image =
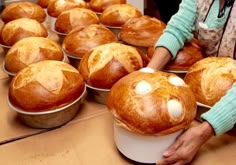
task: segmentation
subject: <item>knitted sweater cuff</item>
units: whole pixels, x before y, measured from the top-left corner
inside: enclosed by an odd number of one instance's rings
[[[173,59],[176,57],[177,53],[181,47],[181,45],[180,45],[178,40],[170,34],[166,33],[163,35],[162,36],[155,45],[155,47],[163,47],[167,48],[170,52],[172,56],[172,60]]]
[[[235,101],[235,97],[233,97],[235,94],[236,89],[236,85],[235,83],[233,89],[229,90],[230,91],[208,111],[205,113],[201,115],[201,118],[209,122],[215,131],[216,136],[218,136],[228,131],[234,127],[235,122],[236,122],[234,118],[236,117]]]

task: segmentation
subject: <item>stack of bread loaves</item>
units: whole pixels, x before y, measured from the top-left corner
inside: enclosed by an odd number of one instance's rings
[[[114,119],[114,136],[116,145],[120,152],[128,158],[137,162],[146,163],[154,163],[162,158],[162,154],[167,148],[184,129],[187,128],[194,119],[196,114],[196,101],[193,93],[183,80],[174,74],[165,72],[158,71],[156,72],[150,68],[142,68],[142,69],[131,73],[117,81],[112,87],[107,97],[107,106],[113,115]]]
[[[191,89],[194,93],[197,101],[200,105],[212,106],[221,99],[232,86],[236,81],[236,62],[234,59],[227,57],[207,57],[197,62],[189,68],[189,69],[185,77],[184,76],[184,81],[189,85]]]
[[[99,19],[95,12],[91,11],[93,10],[82,8],[72,8],[74,9],[69,9],[62,12],[57,18],[55,22],[55,27],[54,31],[60,38],[60,42],[62,43],[67,34],[72,30],[76,28],[93,24],[99,24]]]
[[[70,63],[77,68],[79,64],[80,60],[87,52],[91,50],[91,49],[104,44],[114,42],[118,42],[118,40],[116,36],[107,28],[102,25],[98,24],[91,24],[91,25],[80,27],[73,30],[67,35],[63,41],[63,42],[62,46],[64,51],[69,58],[70,59]]]
[[[50,22],[50,27],[52,31],[55,29],[55,22],[58,16],[63,12],[69,9],[76,8],[88,8],[87,3],[83,0],[50,0],[47,8],[47,12],[49,16]]]
[[[28,18],[19,18],[9,22],[4,25],[1,31],[0,38],[0,42],[7,52],[12,45],[13,45],[18,41],[24,38],[36,36],[34,37],[47,37],[48,35],[48,34],[47,30],[43,24],[34,19]]]

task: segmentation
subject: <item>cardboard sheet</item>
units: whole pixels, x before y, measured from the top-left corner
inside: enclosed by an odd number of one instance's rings
[[[131,165],[140,164],[129,160],[118,151],[115,145],[113,135],[113,120],[111,114],[104,109],[101,113],[82,119],[77,119],[65,126],[48,132],[6,144],[0,146],[0,160],[8,165],[14,164],[25,165],[35,165],[52,164],[65,165],[63,164],[72,165],[90,165],[94,164],[105,165]],[[191,165],[235,165],[236,155],[236,131],[232,129],[232,131],[219,137],[214,137],[199,150],[199,152]],[[196,121],[195,124],[199,124]]]
[[[6,164],[10,164],[29,165],[55,164],[66,165],[90,165],[94,164],[105,165],[117,165],[132,164],[132,162],[127,160],[121,155],[119,153],[115,146],[113,139],[113,134],[112,119],[111,115],[108,111],[104,111],[104,113],[95,116],[84,120],[78,120],[72,123],[69,123],[66,127],[62,127],[58,129],[52,131],[28,138],[11,143],[0,146],[0,160]]]
[[[5,56],[4,52],[3,51],[2,47],[0,47],[0,80],[3,79],[9,78],[7,74],[3,72],[2,68],[2,64],[4,60]]]

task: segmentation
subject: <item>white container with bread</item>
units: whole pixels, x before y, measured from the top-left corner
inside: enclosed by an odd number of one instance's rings
[[[77,69],[66,63],[60,61],[50,60],[45,60],[30,65],[19,72],[16,75],[12,80],[10,84],[8,96],[8,103],[11,109],[15,111],[23,122],[27,125],[36,128],[48,128],[57,127],[62,125],[68,122],[74,118],[79,110],[81,104],[85,95],[86,91],[86,87],[83,78]]]
[[[184,129],[189,127],[190,123],[194,120],[196,114],[197,106],[194,95],[186,83],[180,78],[174,74],[165,72],[157,71],[156,72],[150,68],[144,68],[142,69],[131,73],[117,81],[112,87],[107,97],[107,106],[114,118],[114,137],[116,146],[121,153],[128,158],[137,162],[144,163],[155,163],[162,158],[162,154],[167,147],[174,142],[176,138]]]
[[[94,95],[96,101],[103,104],[106,104],[106,97],[102,100],[95,97],[99,95],[99,93],[103,91],[107,94],[107,93],[113,85],[117,81],[124,76],[134,71],[142,68],[144,63],[142,57],[141,52],[134,47],[118,43],[107,43],[109,44],[104,44],[96,47],[90,51],[85,54],[82,58],[79,65],[79,70],[88,86],[88,90],[91,90],[91,93],[95,93]]]

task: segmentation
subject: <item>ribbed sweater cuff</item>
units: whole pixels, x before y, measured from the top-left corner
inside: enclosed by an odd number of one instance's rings
[[[173,59],[175,58],[177,53],[181,47],[181,45],[180,45],[178,40],[170,34],[166,33],[165,33],[158,41],[155,45],[155,47],[163,47],[167,48],[170,52],[172,56],[172,60]]]
[[[228,131],[233,128],[234,124],[233,120],[232,119],[231,113],[228,112],[232,109],[231,108],[226,111],[223,110],[228,106],[223,102],[219,102],[214,106],[211,109],[205,113],[201,115],[201,118],[209,122],[213,128],[215,132],[215,135],[218,136]]]

